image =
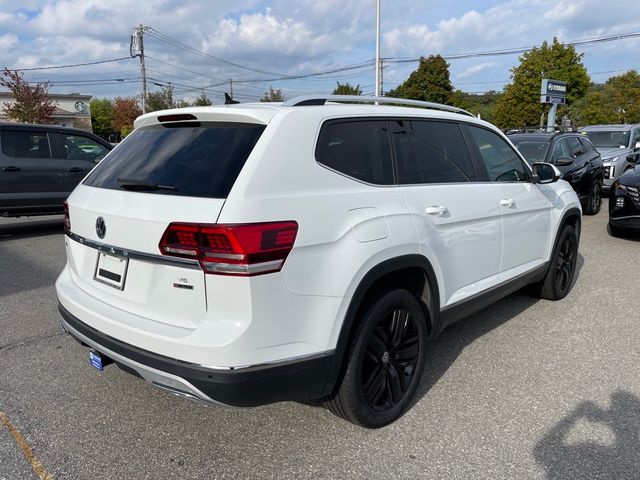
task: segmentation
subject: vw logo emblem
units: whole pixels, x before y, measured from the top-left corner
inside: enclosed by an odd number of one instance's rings
[[[97,236],[101,239],[105,238],[106,230],[106,225],[104,220],[102,217],[98,217],[96,221],[96,230]]]

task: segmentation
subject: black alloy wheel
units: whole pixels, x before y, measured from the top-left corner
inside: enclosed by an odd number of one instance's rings
[[[539,286],[538,295],[542,298],[553,300],[558,300],[564,298],[569,292],[573,285],[573,281],[577,264],[578,246],[578,238],[574,227],[570,225],[565,225],[559,237],[551,259],[551,264],[545,278]]]
[[[335,414],[355,424],[368,428],[380,428],[398,419],[409,407],[418,387],[425,364],[428,335],[426,312],[424,307],[412,293],[402,288],[382,293],[370,301],[367,308],[355,319],[358,325],[346,360],[346,370],[336,392],[326,401],[327,408]]]
[[[369,336],[366,348],[366,353],[363,363],[361,384],[365,398],[371,408],[377,411],[387,410],[400,402],[406,392],[416,368],[419,354],[419,341],[416,320],[406,309],[396,309],[383,318],[377,327]]]
[[[585,210],[585,214],[590,215],[596,215],[600,211],[602,203],[602,187],[600,181],[596,180],[592,185]]]

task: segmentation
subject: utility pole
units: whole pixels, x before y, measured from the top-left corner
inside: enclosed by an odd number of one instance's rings
[[[142,83],[142,97],[141,104],[143,113],[146,113],[146,104],[147,88],[145,64],[144,53],[143,35],[146,28],[141,23],[134,31],[131,37],[130,46],[130,54],[132,58],[139,56],[140,58],[140,63]]]
[[[381,58],[380,63],[380,90],[379,95],[382,96],[384,95],[383,91],[384,91],[383,85],[384,69],[383,61]]]
[[[376,44],[375,67],[375,96],[380,96],[380,58],[380,0],[377,0],[376,23]]]
[[[233,100],[233,80],[231,79],[229,79],[230,87],[230,96]]]

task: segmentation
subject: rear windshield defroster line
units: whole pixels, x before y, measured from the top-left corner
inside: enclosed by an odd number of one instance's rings
[[[122,183],[118,179],[132,179],[145,185],[169,185],[176,188],[169,189],[157,188],[136,190],[151,194],[213,198],[226,198],[238,175],[266,126],[259,124],[220,122],[190,122],[189,127],[173,128],[168,125],[154,125],[135,130],[103,161],[94,169],[83,183],[88,186],[117,190],[124,190]]]

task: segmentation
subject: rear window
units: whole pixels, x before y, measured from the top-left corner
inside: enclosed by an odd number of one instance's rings
[[[98,165],[83,183],[88,186],[119,190],[127,188],[123,183],[141,183],[162,186],[162,188],[135,189],[150,193],[213,198],[226,198],[239,173],[265,128],[265,125],[234,123],[204,122],[184,122],[156,125],[136,130]]]

